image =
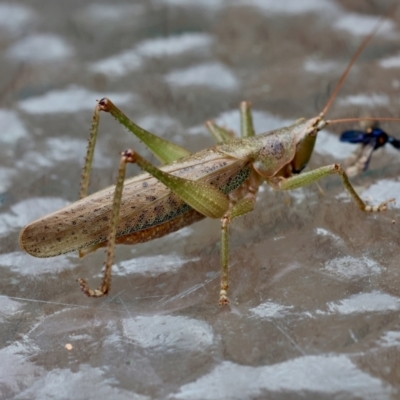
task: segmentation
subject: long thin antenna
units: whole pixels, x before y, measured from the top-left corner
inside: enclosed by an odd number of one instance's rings
[[[382,118],[378,117],[362,117],[358,118],[350,118],[331,120],[326,120],[325,122],[330,125],[333,124],[343,123],[348,122],[371,121],[377,121],[382,122],[380,121],[387,122],[400,122],[400,118],[396,118],[386,117]]]
[[[322,116],[324,116],[330,107],[342,85],[348,74],[350,70],[364,49],[389,15],[393,12],[397,6],[397,4],[393,4],[387,11],[384,15],[380,17],[373,30],[366,36],[357,50],[352,57],[350,62],[342,74],[337,84],[326,105],[321,113]]]

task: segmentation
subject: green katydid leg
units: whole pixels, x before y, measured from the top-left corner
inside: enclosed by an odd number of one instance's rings
[[[96,105],[93,115],[84,167],[82,173],[80,193],[80,199],[86,197],[88,189],[91,170],[94,152],[98,131],[100,116],[100,111],[107,111],[118,121],[141,140],[163,164],[174,161],[191,154],[189,151],[175,144],[157,136],[133,123],[126,115],[107,98],[102,98]]]
[[[108,98],[103,98],[96,104],[92,119],[85,162],[82,172],[79,198],[81,199],[87,196],[88,189],[93,158],[98,131],[100,118],[100,111],[104,111],[108,112],[118,121],[141,140],[162,163],[166,163],[175,161],[183,157],[191,154],[189,151],[173,143],[159,137],[151,133],[140,127],[133,122],[116,106]],[[79,250],[79,256],[82,257],[87,254],[96,250],[100,246],[96,245],[84,250]]]
[[[253,124],[253,120],[250,107],[250,103],[245,101],[244,101],[240,103],[240,115],[241,133],[241,137],[251,137],[255,136],[255,132]]]
[[[228,130],[218,125],[214,122],[214,121],[211,120],[207,121],[205,125],[208,130],[211,134],[216,142],[217,143],[224,143],[228,142],[234,138],[235,137],[234,132]]]
[[[229,285],[229,225],[232,220],[245,214],[253,210],[256,199],[257,188],[253,187],[251,179],[247,182],[248,188],[247,195],[236,203],[222,219],[221,228],[221,280],[219,306],[229,304],[227,293]],[[241,102],[240,107],[241,137],[250,137],[255,136],[251,111],[249,102]]]
[[[82,172],[79,197],[81,199],[87,196],[88,189],[92,164],[94,153],[97,136],[98,129],[100,117],[100,110],[97,103],[93,114],[90,132],[84,166]]]
[[[245,215],[253,210],[256,199],[255,193],[250,193],[238,202],[222,217],[221,222],[221,284],[219,305],[226,305],[230,303],[227,296],[227,292],[229,285],[229,231],[228,231],[230,222],[235,218]]]
[[[245,101],[240,103],[240,117],[241,137],[250,137],[255,136],[255,133],[253,125],[253,121],[251,113],[250,103]],[[214,138],[217,143],[226,143],[235,138],[235,136],[233,132],[225,128],[218,125],[213,121],[210,120],[206,122],[206,126],[209,131]]]
[[[152,152],[162,163],[167,163],[175,161],[180,158],[191,155],[190,152],[182,147],[177,145],[151,133],[140,127],[133,122],[117,107],[107,98],[103,98],[98,103],[98,107],[103,111],[109,112],[113,117],[130,131],[136,135]]]
[[[378,212],[386,210],[389,202],[394,202],[394,199],[387,200],[376,206],[367,205],[357,194],[350,182],[347,175],[340,164],[334,164],[325,166],[285,179],[279,181],[270,183],[274,186],[278,186],[279,189],[284,190],[289,190],[294,189],[311,184],[326,176],[334,174],[339,174],[346,189],[354,201],[361,210],[367,212]]]
[[[129,158],[126,154],[122,154],[120,162],[116,186],[115,189],[113,201],[110,229],[107,240],[106,259],[102,281],[98,289],[92,290],[84,279],[78,279],[78,283],[79,283],[83,292],[90,297],[100,297],[107,294],[111,285],[111,272],[114,259],[116,235],[121,202],[126,171],[126,164],[130,162]]]

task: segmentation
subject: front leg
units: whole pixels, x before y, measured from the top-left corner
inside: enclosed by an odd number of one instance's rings
[[[327,166],[321,167],[314,170],[285,179],[281,179],[277,181],[269,181],[271,185],[281,190],[290,190],[305,186],[317,181],[322,178],[329,175],[335,174],[339,174],[346,189],[360,210],[367,212],[376,212],[385,211],[389,202],[395,202],[393,198],[385,201],[380,204],[375,206],[367,205],[358,195],[351,184],[346,173],[343,169],[340,164],[333,164]]]

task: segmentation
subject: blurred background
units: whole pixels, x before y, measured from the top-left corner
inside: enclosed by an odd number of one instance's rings
[[[398,202],[385,213],[365,215],[357,209],[346,194],[338,177],[332,176],[310,186],[285,193],[274,192],[265,185],[259,194],[255,211],[233,222],[230,237],[230,307],[218,308],[220,221],[205,220],[151,243],[117,247],[111,292],[106,298],[92,299],[83,296],[75,279],[85,277],[93,287],[100,281],[104,252],[100,250],[82,259],[73,253],[49,259],[36,259],[19,250],[18,235],[24,225],[77,199],[81,170],[95,100],[107,96],[139,125],[194,152],[214,144],[203,124],[208,118],[239,132],[238,104],[244,99],[252,102],[256,132],[260,133],[290,124],[298,118],[316,116],[321,111],[359,43],[391,5],[392,1],[312,0],[276,2],[271,0],[205,0],[200,2],[181,0],[121,1],[0,1],[0,361],[0,397],[6,399],[168,399],[295,399],[299,398],[340,399],[396,399],[400,388],[400,273],[399,252],[400,156],[394,148],[385,148],[374,153],[369,170],[351,180],[361,197],[375,204],[393,196]],[[399,116],[400,11],[392,12],[355,64],[328,113],[328,118]],[[133,147],[155,162],[147,150],[108,115],[102,115],[90,192],[114,183],[121,150]],[[320,133],[309,169],[344,161],[356,147],[338,142],[340,131],[359,127],[357,123],[335,126]],[[380,125],[389,133],[400,138],[398,123]],[[139,172],[135,167],[128,168],[130,176]]]

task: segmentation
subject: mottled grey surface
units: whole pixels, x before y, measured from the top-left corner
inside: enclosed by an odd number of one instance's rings
[[[75,280],[85,276],[93,286],[98,285],[104,254],[101,250],[80,260],[75,253],[50,259],[36,259],[19,250],[18,233],[25,224],[76,199],[94,100],[107,95],[136,122],[155,133],[195,151],[214,144],[201,124],[210,117],[238,131],[237,106],[242,99],[252,101],[257,132],[263,132],[320,112],[352,54],[391,1],[270,0],[200,1],[171,0],[95,2],[71,1],[0,1],[0,323],[0,399],[35,399],[257,399],[268,398],[373,399],[397,398],[400,394],[400,278],[398,205],[380,215],[365,215],[352,204],[336,176],[321,180],[322,196],[316,184],[288,193],[275,193],[265,186],[254,212],[235,222],[231,230],[231,307],[217,307],[219,278],[219,222],[207,220],[159,240],[137,246],[117,248],[111,295],[102,299],[85,298]],[[358,60],[329,112],[329,119],[363,116],[399,116],[400,14],[394,11]],[[149,157],[148,151],[106,114],[102,121],[91,191],[96,190],[114,182],[120,151],[133,146]],[[399,152],[385,148],[374,155],[369,172],[352,180],[362,197],[376,202],[395,196],[400,204]],[[358,125],[347,124],[320,134],[310,168],[344,160],[354,148],[337,142],[339,131]],[[381,125],[395,135],[400,124]]]

